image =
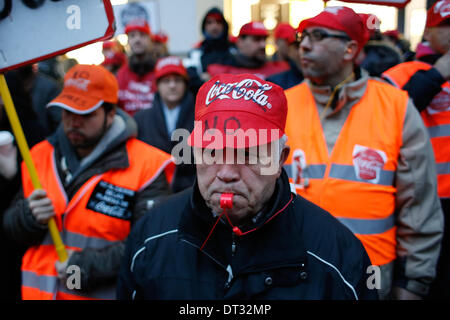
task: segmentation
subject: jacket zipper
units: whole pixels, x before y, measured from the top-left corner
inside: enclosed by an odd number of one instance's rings
[[[234,232],[232,234],[232,240],[231,251],[232,257],[234,257],[236,252],[236,236]]]
[[[201,251],[208,257],[212,260],[227,272],[228,276],[228,278],[225,284],[225,288],[227,288],[228,289],[233,278],[233,273],[231,267],[231,265],[228,265],[228,267],[226,267],[210,255],[209,254],[202,250],[200,250],[200,247],[193,243],[185,239],[182,239],[180,240],[194,247],[200,251]],[[234,237],[233,239],[233,243],[235,243],[234,241]]]

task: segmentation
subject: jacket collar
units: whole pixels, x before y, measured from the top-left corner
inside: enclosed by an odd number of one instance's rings
[[[254,229],[256,230],[239,237],[233,234],[232,229],[227,220],[219,221],[203,249],[204,253],[225,268],[230,264],[235,274],[267,269],[288,265],[297,265],[306,261],[306,253],[303,248],[302,237],[299,233],[300,228],[294,221],[292,212],[293,202],[289,203],[294,195],[290,191],[290,187],[287,175],[284,170],[277,182],[274,194],[257,219],[241,227],[242,232]],[[210,233],[217,219],[213,215],[201,196],[196,182],[193,187],[190,202],[181,217],[178,227],[180,239],[200,248]],[[231,250],[234,241],[236,249],[233,257]],[[275,214],[288,204],[287,207],[275,217],[271,219]]]
[[[70,144],[61,125],[58,129],[48,140],[55,148],[56,161],[59,175],[68,187],[76,182],[74,181],[84,176],[87,171],[92,175],[90,168],[95,167],[95,173],[102,173],[111,169],[117,169],[129,167],[129,163],[125,144],[128,139],[136,136],[137,130],[137,126],[134,120],[122,110],[118,109],[114,122],[102,138],[89,156],[81,160],[77,156],[75,151]],[[70,174],[70,179],[65,179]]]
[[[194,121],[194,109],[195,107],[192,94],[191,94],[188,89],[182,100],[180,104],[177,108],[180,108],[180,112],[176,124],[176,128],[184,128],[192,132]],[[168,136],[165,118],[164,119],[163,104],[160,94],[156,92],[154,99],[154,103],[153,108],[149,109],[153,111],[153,116],[155,117],[156,123],[161,124],[156,127],[162,137],[167,141],[171,141],[171,137]],[[175,144],[176,142],[172,143]]]

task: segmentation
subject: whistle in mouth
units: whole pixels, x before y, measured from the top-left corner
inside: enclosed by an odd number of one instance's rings
[[[234,195],[233,193],[222,193],[220,197],[220,207],[223,209],[232,209],[233,204],[232,200]]]

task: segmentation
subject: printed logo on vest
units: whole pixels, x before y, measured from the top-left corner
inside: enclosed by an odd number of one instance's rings
[[[86,207],[88,209],[113,217],[125,220],[130,220],[132,216],[132,212],[134,204],[135,191],[117,186],[101,180],[94,189]]]
[[[444,87],[433,99],[427,109],[428,113],[430,114],[434,114],[443,112],[450,111],[450,88],[448,87]]]
[[[306,157],[304,151],[300,149],[296,149],[293,153],[291,172],[293,179],[295,185],[301,185],[302,183],[303,173],[306,167]]]
[[[353,163],[355,171],[356,177],[361,180],[366,180],[367,182],[378,183],[380,178],[380,174],[381,170],[387,161],[387,156],[383,151],[374,149],[359,145],[355,145],[353,151]]]

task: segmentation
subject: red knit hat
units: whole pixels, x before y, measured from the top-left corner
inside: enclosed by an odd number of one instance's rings
[[[269,35],[267,30],[262,22],[257,21],[253,21],[242,26],[239,33],[239,37],[244,35],[259,36],[267,37]]]
[[[427,16],[426,27],[433,27],[437,26],[443,22],[448,19],[450,19],[450,0],[438,0],[427,12]]]
[[[195,127],[187,142],[191,146],[210,149],[237,148],[246,148],[266,144],[281,138],[284,134],[287,112],[287,101],[283,89],[275,84],[265,81],[252,74],[220,74],[215,76],[201,87],[197,95],[195,110]]]
[[[322,27],[345,32],[350,38],[358,43],[360,51],[364,46],[369,38],[368,30],[365,28],[364,23],[360,16],[351,9],[343,6],[338,6],[325,8],[323,12],[312,18],[304,20],[300,23],[297,29],[298,32],[302,32],[306,29],[312,27]]]

